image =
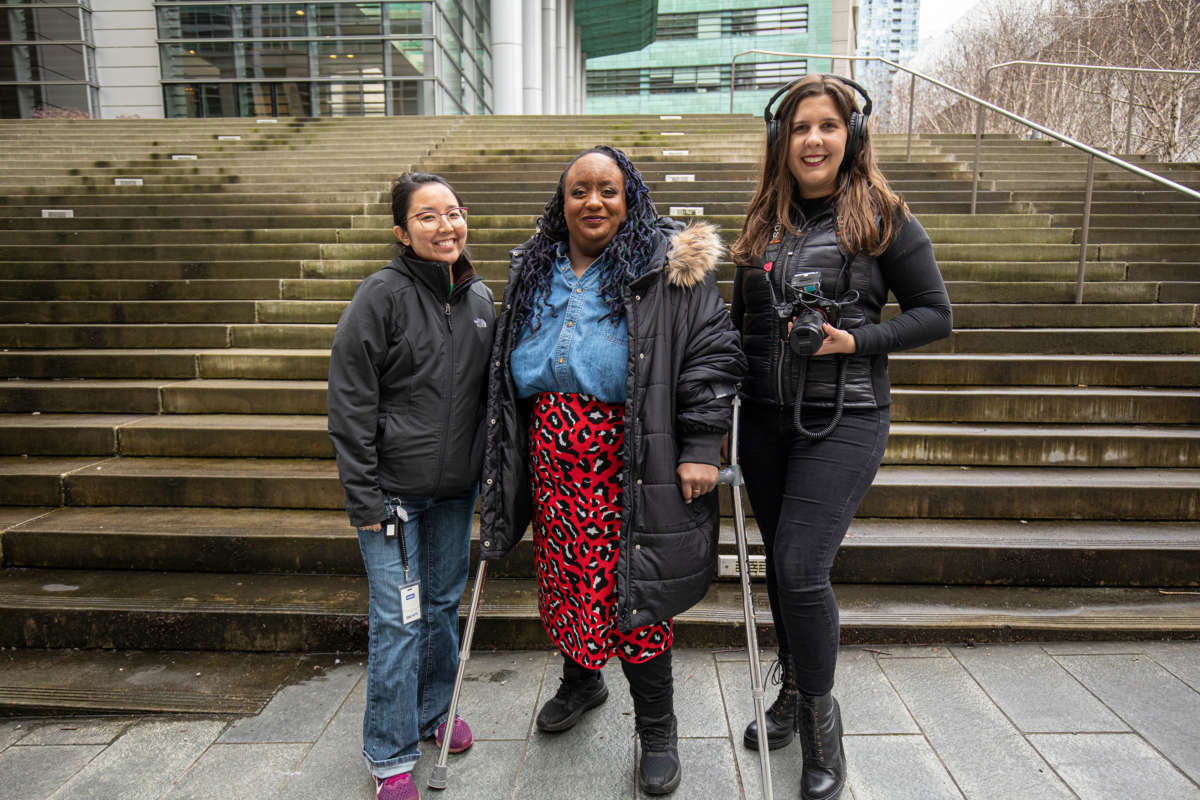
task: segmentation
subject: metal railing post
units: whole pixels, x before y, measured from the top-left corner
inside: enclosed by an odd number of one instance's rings
[[[1128,106],[1125,137],[1125,146],[1124,153],[1128,156],[1131,152],[1132,129],[1134,112],[1134,101],[1137,77],[1137,73],[1135,72],[1130,75],[1128,102]]]
[[[971,216],[976,214],[979,183],[981,174],[981,149],[983,133],[985,109],[983,105],[979,105],[977,112],[974,159],[970,212]],[[985,72],[981,93],[984,99],[988,97],[990,72]]]
[[[1075,303],[1082,304],[1087,257],[1087,252],[1092,204],[1094,181],[1095,156],[1089,153],[1082,224],[1080,248],[1076,282]]]
[[[911,75],[910,80],[909,102],[907,131],[906,162],[911,162],[912,139],[913,133],[914,103],[915,93],[916,75]]]

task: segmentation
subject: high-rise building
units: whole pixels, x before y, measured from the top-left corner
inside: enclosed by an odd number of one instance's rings
[[[582,113],[584,52],[613,53],[641,48],[651,37],[657,0],[320,0],[316,2],[273,0],[0,0],[0,117],[80,115],[98,117],[314,116],[509,113]]]
[[[630,113],[713,113],[730,111],[730,92],[734,92],[734,111],[758,113],[776,88],[808,72],[848,69],[847,63],[801,57],[754,54],[741,55],[731,67],[735,55],[753,49],[790,53],[854,55],[856,37],[854,7],[859,0],[659,0],[654,42],[640,51],[587,59],[587,112],[597,114]]]
[[[860,0],[858,56],[879,56],[898,63],[908,62],[917,51],[919,31],[920,0]],[[887,122],[891,84],[897,70],[879,62],[861,62],[857,69],[858,79],[876,100],[875,124],[881,126]]]

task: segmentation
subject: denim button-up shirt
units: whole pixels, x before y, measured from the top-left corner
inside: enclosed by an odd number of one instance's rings
[[[577,277],[572,270],[564,248],[560,246],[553,268],[548,307],[541,307],[540,328],[533,330],[530,322],[526,324],[511,355],[510,367],[518,397],[526,398],[541,392],[577,393],[590,395],[605,403],[625,403],[628,350],[627,324],[624,316],[615,326],[611,319],[600,320],[611,311],[599,290],[602,257],[590,265],[581,277]]]

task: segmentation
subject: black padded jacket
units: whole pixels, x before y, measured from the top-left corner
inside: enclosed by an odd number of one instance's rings
[[[328,423],[351,524],[360,528],[385,520],[384,492],[442,498],[463,493],[477,481],[482,457],[482,414],[484,402],[486,366],[493,339],[495,312],[492,293],[463,258],[455,266],[453,291],[445,264],[423,261],[409,255],[398,255],[384,268],[363,280],[337,323],[330,360],[328,390]]]
[[[769,245],[766,254],[749,265],[739,265],[735,271],[731,315],[742,337],[750,371],[742,393],[749,401],[778,406],[793,406],[800,375],[800,361],[788,346],[788,318],[778,315],[772,303],[783,302],[791,275],[808,271],[820,272],[822,293],[830,299],[857,298],[842,311],[839,327],[849,330],[856,342],[856,352],[848,356],[823,356],[808,359],[803,392],[804,406],[829,407],[834,406],[839,362],[846,361],[845,408],[876,408],[890,405],[890,383],[887,370],[887,353],[921,346],[950,335],[952,326],[951,306],[927,233],[913,216],[903,221],[888,248],[879,256],[847,254],[836,235],[836,217],[831,205],[805,200],[804,209],[796,208],[797,233],[782,232],[779,244]],[[896,297],[902,313],[882,322],[880,318],[890,290]]]
[[[676,481],[676,468],[682,461],[720,465],[720,440],[730,424],[732,398],[745,370],[745,360],[714,277],[721,246],[715,227],[704,223],[686,228],[666,218],[660,222],[658,241],[651,268],[627,287],[624,300],[629,337],[622,484],[624,507],[616,570],[617,623],[622,632],[660,621],[691,607],[705,595],[715,571],[719,520],[716,490],[685,505]],[[518,400],[508,363],[517,339],[511,327],[513,300],[521,288],[525,246],[512,251],[510,276],[498,322],[488,381],[487,441],[480,494],[481,554],[492,560],[508,552],[522,538],[532,516],[528,458],[531,400]]]

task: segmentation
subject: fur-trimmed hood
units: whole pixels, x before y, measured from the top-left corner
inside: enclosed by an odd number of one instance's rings
[[[673,285],[686,289],[694,287],[703,283],[707,274],[716,270],[718,262],[725,250],[716,225],[708,222],[692,221],[684,229],[670,235],[667,263],[665,269],[667,280]]]

